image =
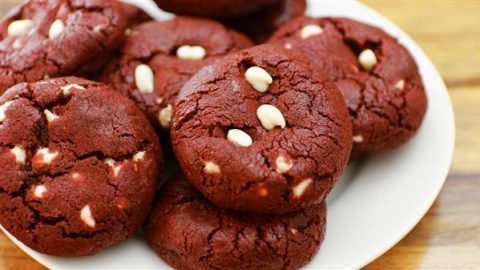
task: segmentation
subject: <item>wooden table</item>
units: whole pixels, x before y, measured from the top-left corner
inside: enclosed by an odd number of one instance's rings
[[[392,249],[365,268],[369,270],[378,269],[480,269],[480,263],[480,53],[480,1],[366,1],[367,4],[386,16],[408,33],[427,53],[440,71],[448,87],[455,111],[457,139],[454,160],[445,186],[440,196],[427,214],[414,230]],[[0,234],[0,270],[45,269],[24,253],[2,234]],[[2,14],[16,1],[0,0],[0,10]]]

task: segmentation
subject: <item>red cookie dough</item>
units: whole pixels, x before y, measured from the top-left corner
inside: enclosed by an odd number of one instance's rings
[[[247,34],[257,43],[262,43],[280,26],[286,22],[296,17],[304,15],[307,5],[306,0],[280,0],[279,2],[267,6],[256,12],[239,17],[230,18],[225,20],[226,24]]]
[[[172,122],[171,135],[172,146],[179,162],[188,179],[210,200],[221,207],[244,211],[280,214],[302,209],[324,199],[343,171],[351,152],[351,123],[345,103],[340,92],[333,83],[328,81],[325,72],[310,63],[301,53],[271,45],[262,45],[230,55],[201,70],[182,88]],[[269,76],[271,84],[265,84]]]
[[[77,74],[90,74],[101,68],[102,61],[96,60],[115,48],[123,37],[126,25],[125,17],[117,1],[109,0],[30,0],[15,8],[0,21],[0,94],[10,87],[21,82],[35,82],[46,78]]]
[[[281,27],[274,35],[270,42],[284,44],[282,45],[300,50],[314,63],[328,71],[330,79],[335,81],[345,97],[353,122],[353,156],[361,156],[367,153],[383,151],[399,147],[415,135],[422,122],[427,106],[427,101],[422,82],[415,62],[407,50],[394,39],[380,29],[347,19],[339,18],[326,18],[320,19],[303,17],[294,20]]]
[[[147,120],[131,101],[102,84],[73,77],[67,77],[32,83],[19,84],[7,91],[0,99],[0,190],[0,224],[20,241],[37,251],[56,256],[77,256],[94,254],[130,237],[145,219],[151,206],[161,170],[161,149],[154,131]]]
[[[145,237],[151,247],[156,251],[159,256],[174,268],[183,270],[222,269],[260,269],[264,270],[285,269],[297,269],[311,260],[316,253],[324,238],[326,219],[326,208],[325,203],[315,205],[300,211],[278,216],[248,214],[222,209],[212,204],[188,183],[182,175],[178,174],[169,181],[164,188],[145,227]]]
[[[205,17],[226,18],[244,15],[258,10],[270,4],[281,1],[279,0],[247,0],[249,1],[241,0],[154,0],[160,8],[166,11],[186,15]]]
[[[116,90],[133,100],[146,114],[155,126],[167,129],[170,125],[170,120],[177,95],[183,85],[187,81],[201,68],[210,64],[222,56],[252,46],[251,42],[247,37],[212,20],[183,17],[179,17],[168,21],[154,21],[143,24],[133,29],[121,51],[120,55],[108,66],[102,77],[102,81],[109,84]]]

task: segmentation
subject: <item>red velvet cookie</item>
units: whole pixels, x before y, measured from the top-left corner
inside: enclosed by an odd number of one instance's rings
[[[296,17],[304,15],[307,5],[305,0],[280,0],[280,1],[265,7],[255,12],[239,17],[227,18],[224,22],[228,25],[248,35],[257,43],[262,43],[280,26],[286,22]]]
[[[371,152],[378,152],[399,147],[415,135],[423,119],[426,110],[427,102],[421,78],[414,60],[406,49],[393,38],[381,30],[352,20],[340,18],[327,18],[319,19],[304,17],[294,20],[283,26],[275,33],[270,42],[282,44],[287,47],[300,50],[313,62],[327,71],[331,80],[335,81],[345,97],[353,122],[353,155],[358,156]]]
[[[97,60],[118,45],[125,31],[125,18],[118,1],[108,0],[30,0],[15,8],[5,17],[0,22],[0,94],[10,87],[20,82],[33,82],[47,78],[75,74],[90,74],[102,67],[103,62]]]
[[[160,8],[166,11],[184,15],[205,17],[226,18],[244,15],[258,10],[268,5],[280,1],[278,0],[256,0],[252,1],[238,0],[154,0]]]
[[[102,84],[73,77],[67,77],[32,83],[19,84],[7,91],[0,99],[0,190],[0,224],[19,240],[36,251],[57,256],[76,256],[93,254],[128,238],[142,224],[151,206],[161,170],[161,150],[155,133],[147,120],[131,101]]]
[[[177,95],[184,83],[200,69],[227,54],[251,46],[251,42],[247,37],[212,20],[183,17],[179,17],[168,21],[154,21],[143,24],[133,29],[121,51],[120,55],[108,66],[101,80],[109,84],[116,90],[133,100],[147,115],[153,124],[159,127],[168,128]]]
[[[159,256],[174,268],[183,270],[222,269],[260,269],[264,270],[285,269],[297,269],[311,260],[316,253],[324,238],[326,219],[326,208],[324,203],[310,207],[300,211],[278,216],[248,214],[222,209],[212,204],[188,183],[183,176],[179,174],[173,177],[164,188],[145,227],[145,237],[151,247],[156,251]]]
[[[210,200],[221,207],[244,211],[281,214],[294,211],[320,202],[325,198],[344,169],[351,150],[351,123],[345,103],[339,90],[328,80],[324,71],[318,69],[298,52],[271,45],[261,45],[228,56],[201,70],[182,88],[172,122],[171,135],[172,145],[177,158],[188,179]]]

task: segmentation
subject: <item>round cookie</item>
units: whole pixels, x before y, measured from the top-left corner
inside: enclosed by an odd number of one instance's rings
[[[426,110],[427,102],[421,78],[414,60],[406,49],[394,39],[381,30],[352,20],[340,18],[327,18],[319,19],[304,17],[294,20],[281,27],[271,38],[270,43],[280,43],[290,48],[299,49],[313,62],[327,71],[331,80],[335,81],[345,98],[353,121],[353,156],[361,156],[367,153],[384,151],[398,147],[408,141],[417,131],[423,119]]]
[[[240,17],[236,17],[224,20],[226,24],[248,35],[257,43],[262,43],[280,26],[286,22],[296,17],[301,16],[305,13],[307,4],[306,5],[306,0],[282,0],[277,3],[272,4],[257,11]]]
[[[139,108],[143,110],[155,126],[169,129],[170,121],[176,98],[184,83],[190,79],[199,69],[210,64],[222,56],[251,46],[251,42],[247,37],[212,20],[183,17],[178,17],[168,21],[154,21],[143,24],[133,29],[119,55],[106,69],[102,77],[102,81],[109,84],[116,90],[135,101]]]
[[[189,180],[210,200],[221,207],[244,211],[279,214],[294,211],[322,201],[331,189],[346,165],[351,149],[351,123],[346,106],[341,94],[334,84],[328,81],[325,72],[317,68],[298,52],[271,45],[262,45],[230,55],[199,71],[182,89],[179,95],[175,114],[172,121],[171,136],[172,145],[178,161]]]
[[[67,77],[32,83],[22,83],[11,88],[0,99],[0,187],[0,224],[20,241],[37,251],[56,256],[77,256],[94,254],[114,244],[127,239],[142,224],[151,207],[161,170],[161,149],[154,131],[145,117],[131,101],[102,84],[73,77]]]
[[[281,1],[279,0],[257,0],[253,1],[235,0],[154,0],[160,8],[166,11],[184,15],[204,17],[226,18],[244,15],[258,10],[270,4]]]
[[[186,181],[183,175],[176,174],[165,186],[145,226],[145,237],[147,241],[160,257],[173,267],[177,269],[262,269],[266,270],[281,269],[297,269],[311,260],[316,253],[324,238],[326,219],[326,208],[325,203],[312,206],[300,211],[280,216],[248,214],[222,209],[212,204],[206,199]]]
[[[81,0],[75,1],[57,0],[53,1],[39,0],[30,0],[12,10],[0,22],[0,94],[10,87],[21,82],[34,82],[47,78],[75,74],[90,74],[101,68],[102,62],[96,60],[115,47],[123,36],[125,29],[125,18],[120,6],[117,1],[109,0]]]

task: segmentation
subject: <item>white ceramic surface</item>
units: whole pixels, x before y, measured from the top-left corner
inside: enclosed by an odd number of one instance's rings
[[[395,37],[410,50],[417,62],[424,80],[428,97],[428,110],[422,126],[417,136],[401,149],[373,157],[356,164],[351,164],[332,194],[328,197],[328,221],[326,238],[317,256],[303,269],[357,269],[364,266],[385,252],[401,239],[414,227],[427,211],[437,196],[446,178],[453,154],[454,142],[454,117],[447,90],[438,72],[422,50],[401,30],[376,12],[361,3],[350,1],[320,1],[310,0],[308,14],[314,16],[342,16],[356,19],[383,29]],[[94,256],[79,258],[60,258],[43,255],[33,251],[17,241],[9,235],[16,244],[33,258],[51,269],[169,269],[168,265],[156,256],[138,236]],[[126,0],[143,6],[152,15],[161,19],[168,18],[172,15],[159,12],[149,0]]]

